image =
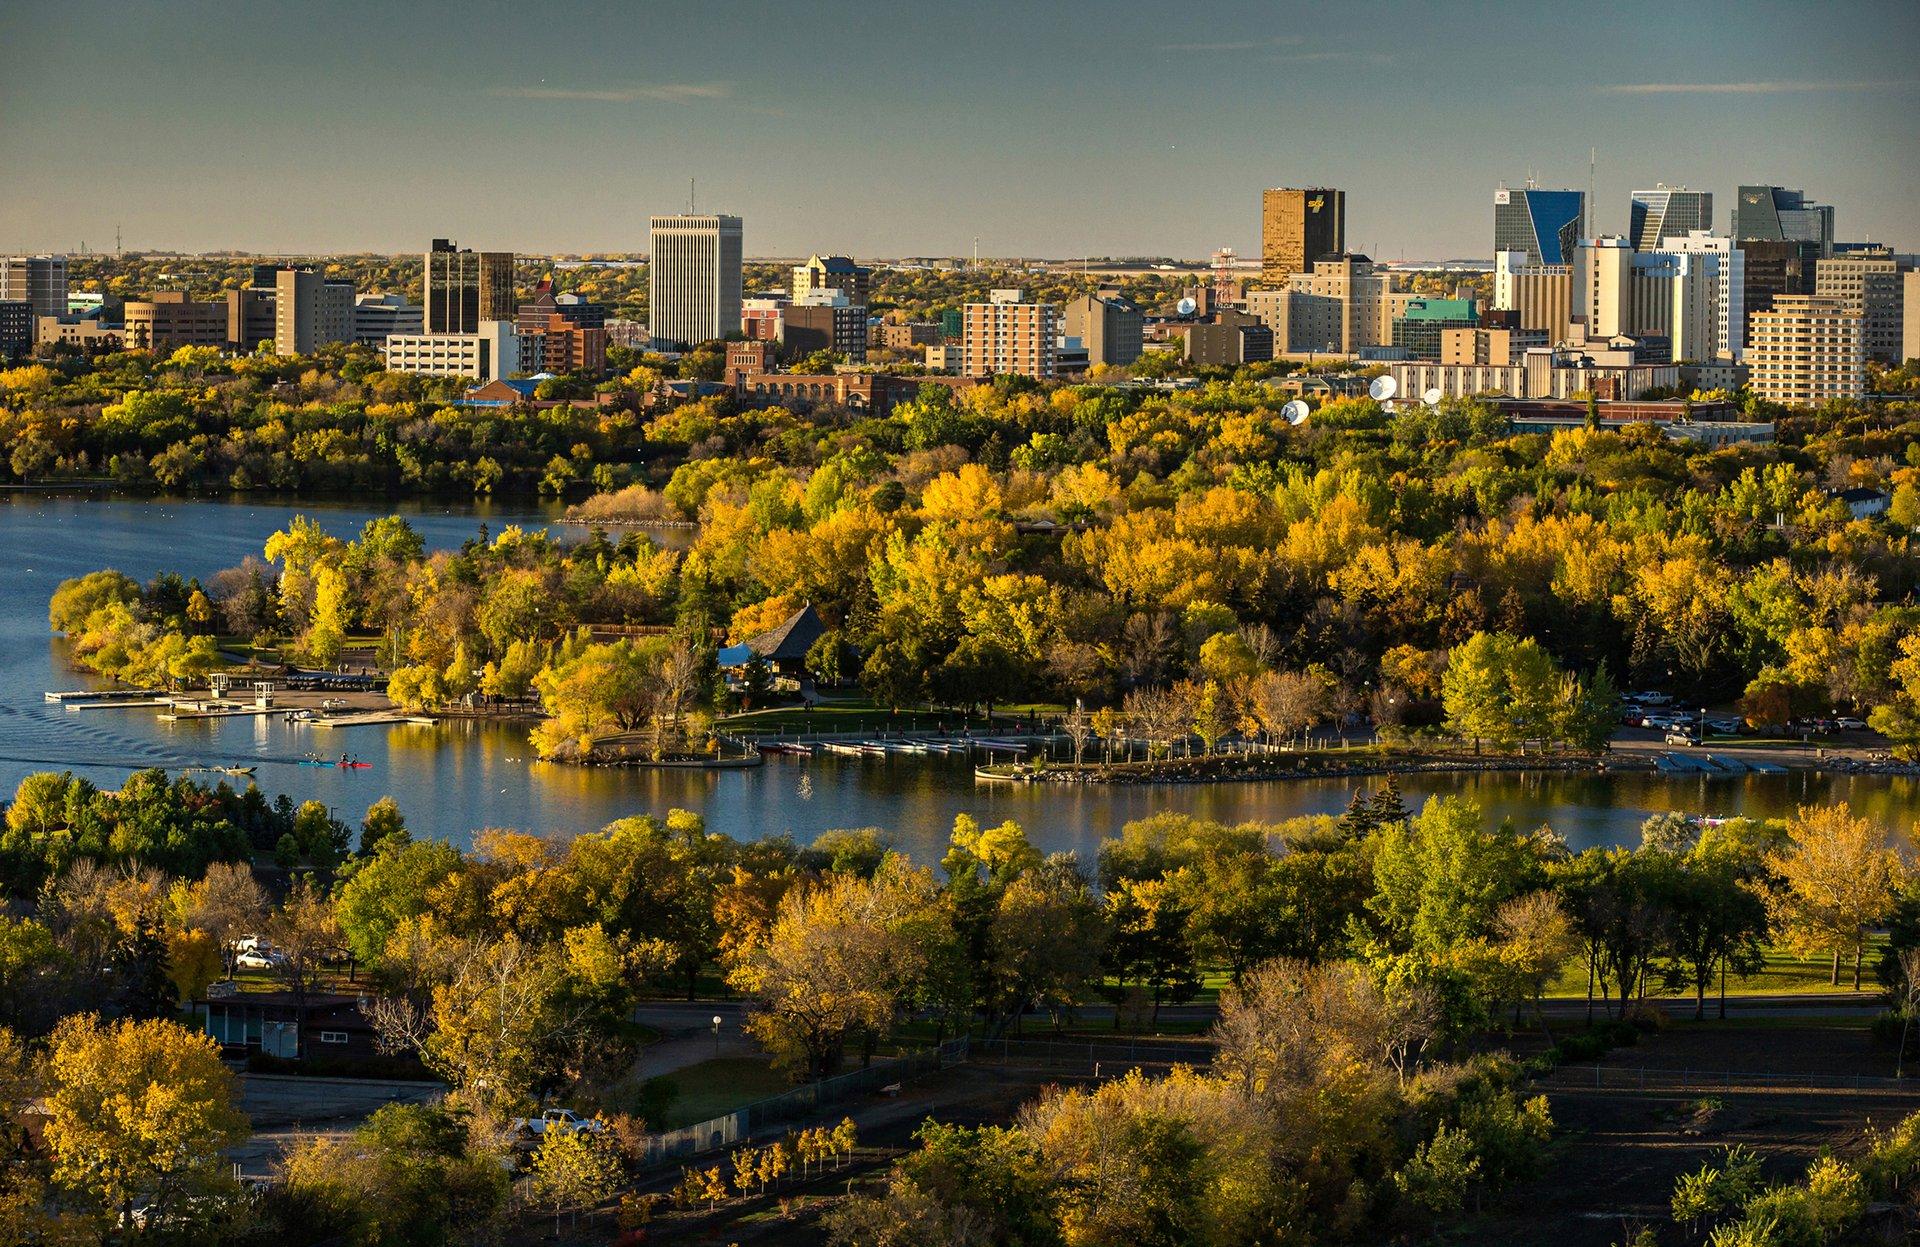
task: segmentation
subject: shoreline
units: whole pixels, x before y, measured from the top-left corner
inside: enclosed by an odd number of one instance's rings
[[[1318,764],[1300,755],[1292,766],[1236,765],[1250,761],[1239,757],[1163,760],[1152,763],[1083,764],[1053,763],[974,767],[976,782],[993,783],[1134,786],[1251,783],[1372,777],[1406,774],[1516,774],[1613,776],[1662,774],[1651,762],[1629,756],[1573,755],[1558,758],[1508,756],[1479,758],[1414,754]],[[1827,758],[1789,766],[1788,773],[1920,778],[1920,763],[1878,763],[1848,758]],[[1741,774],[1711,774],[1675,775],[1667,778],[1705,781],[1743,779],[1756,775],[1751,771]]]

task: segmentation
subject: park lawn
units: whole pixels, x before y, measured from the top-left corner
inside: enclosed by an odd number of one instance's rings
[[[720,1057],[683,1068],[665,1076],[677,1086],[678,1092],[665,1117],[665,1128],[674,1129],[709,1119],[792,1089],[793,1084],[785,1075],[773,1069],[765,1057]]]
[[[1836,987],[1830,982],[1831,962],[1829,958],[1798,958],[1779,949],[1767,953],[1765,969],[1752,976],[1729,975],[1726,984],[1727,995],[1812,994],[1851,991],[1851,961],[1843,957],[1840,985]],[[1585,965],[1579,961],[1568,962],[1546,993],[1549,998],[1585,998],[1587,987]],[[1880,955],[1881,938],[1870,940],[1863,959],[1861,992],[1865,994],[1881,990],[1873,969]],[[1718,996],[1717,982],[1707,992],[1710,1001]],[[1691,988],[1675,989],[1673,994],[1691,995]]]

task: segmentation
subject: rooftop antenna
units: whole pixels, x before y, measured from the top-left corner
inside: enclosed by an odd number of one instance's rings
[[[116,222],[116,258],[120,258],[123,252],[122,243],[121,226]]]
[[[973,264],[975,268],[979,268],[979,237],[974,235],[973,244],[974,242],[973,253]]]
[[[695,210],[695,189],[696,179],[690,177],[689,182],[689,202],[688,215],[693,215]]]
[[[1589,192],[1583,211],[1583,218],[1589,218],[1583,221],[1583,233],[1588,237],[1594,237],[1590,226],[1589,214],[1593,212],[1595,201],[1595,172],[1597,164],[1597,146],[1590,146]]]

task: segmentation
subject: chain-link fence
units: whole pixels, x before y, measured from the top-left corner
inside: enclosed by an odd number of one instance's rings
[[[822,1108],[922,1076],[969,1059],[970,1040],[963,1035],[930,1049],[874,1061],[871,1066],[798,1087],[788,1092],[754,1102],[726,1114],[673,1131],[650,1135],[642,1147],[641,1164],[652,1165],[729,1147],[774,1124],[804,1117]]]

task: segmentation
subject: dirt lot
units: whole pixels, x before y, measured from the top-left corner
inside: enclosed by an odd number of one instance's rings
[[[1546,1174],[1500,1199],[1500,1209],[1455,1229],[1440,1241],[1487,1247],[1611,1247],[1645,1224],[1677,1244],[1666,1210],[1674,1178],[1741,1142],[1766,1156],[1770,1177],[1795,1179],[1824,1148],[1846,1155],[1867,1121],[1885,1125],[1920,1109],[1920,1076],[1907,1085],[1892,1083],[1890,1053],[1872,1047],[1862,1021],[1847,1019],[1764,1018],[1675,1027],[1591,1064],[1561,1068],[1538,1085],[1551,1101],[1559,1136]],[[649,1241],[696,1244],[821,1244],[817,1218],[853,1181],[877,1176],[912,1145],[911,1132],[928,1116],[964,1125],[1007,1124],[1019,1106],[1048,1084],[1089,1082],[1094,1065],[1139,1064],[1157,1073],[1187,1052],[1085,1050],[1078,1042],[1072,1057],[1030,1044],[1024,1053],[996,1054],[907,1086],[897,1098],[870,1096],[833,1108],[821,1121],[851,1113],[859,1124],[861,1146],[847,1167],[787,1186],[779,1195],[731,1202],[714,1215],[663,1209]],[[611,1216],[564,1231],[563,1242],[605,1243],[615,1235]],[[528,1221],[510,1239],[515,1243],[553,1242],[551,1222]],[[667,1190],[679,1180],[678,1167],[660,1173],[642,1189]],[[1539,1044],[1523,1034],[1500,1045],[1524,1054]],[[724,1160],[719,1154],[700,1159],[705,1166]]]
[[[1824,1148],[1844,1156],[1855,1147],[1865,1123],[1886,1125],[1920,1109],[1920,1078],[1909,1087],[1891,1081],[1891,1053],[1871,1046],[1865,1026],[1818,1020],[1771,1019],[1677,1028],[1612,1053],[1596,1065],[1564,1068],[1543,1082],[1561,1136],[1549,1173],[1501,1202],[1509,1211],[1471,1226],[1459,1241],[1506,1247],[1552,1242],[1558,1247],[1603,1247],[1625,1241],[1639,1225],[1653,1227],[1668,1242],[1679,1242],[1667,1213],[1674,1178],[1716,1157],[1726,1145],[1743,1144],[1765,1156],[1770,1178],[1796,1179]]]

